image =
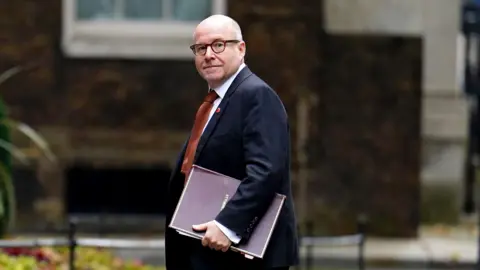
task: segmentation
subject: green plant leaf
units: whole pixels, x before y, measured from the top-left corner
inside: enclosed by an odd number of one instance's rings
[[[16,206],[15,191],[12,179],[9,172],[6,168],[3,163],[0,162],[0,204],[2,205],[3,211],[2,215],[0,217],[0,235],[5,236],[8,231],[13,227],[15,223],[16,211]]]
[[[18,159],[21,163],[25,165],[29,165],[31,163],[28,161],[28,157],[18,148],[12,144],[0,138],[0,148],[1,148],[9,152],[14,158]]]
[[[11,68],[7,70],[0,74],[0,84],[4,83],[7,80],[23,70],[23,68],[19,66],[18,66]]]
[[[42,153],[50,162],[55,163],[57,162],[57,157],[50,148],[45,138],[28,125],[22,122],[9,118],[0,119],[0,124],[4,124],[6,126],[19,131],[33,141],[36,146],[40,149]]]

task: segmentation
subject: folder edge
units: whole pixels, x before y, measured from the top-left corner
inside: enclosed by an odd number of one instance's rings
[[[192,233],[181,228],[177,227],[172,224],[176,216],[180,206],[181,201],[182,201],[191,178],[192,174],[193,168],[197,168],[201,170],[205,170],[215,174],[220,174],[216,172],[202,167],[197,165],[193,165],[188,177],[184,188],[178,202],[168,227],[175,229],[179,233],[197,239],[201,239],[204,237],[200,234]],[[263,247],[261,254],[255,254],[237,247],[229,246],[232,251],[243,253],[248,255],[262,259],[267,248],[269,244],[271,236],[276,226],[273,226],[270,230],[267,239],[266,243]],[[281,204],[277,211],[274,224],[276,224],[281,211],[285,202],[286,196],[282,194],[275,193],[275,195],[281,197]],[[242,181],[231,177],[226,176],[237,181]]]

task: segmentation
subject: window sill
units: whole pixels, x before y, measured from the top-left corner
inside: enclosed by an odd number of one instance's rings
[[[193,42],[193,32],[198,22],[193,22],[123,21],[96,20],[88,21],[78,21],[76,15],[76,6],[77,0],[62,0],[62,49],[67,57],[76,58],[156,59],[177,60],[192,60],[194,56],[189,47]],[[226,11],[226,0],[212,0],[212,14],[224,14]]]
[[[63,36],[62,45],[64,53],[69,57],[76,58],[116,58],[139,59],[163,59],[188,60],[193,59],[193,55],[189,47],[193,41],[193,33],[196,23],[168,23],[146,22],[116,22],[90,21],[88,22],[72,22],[65,27]]]

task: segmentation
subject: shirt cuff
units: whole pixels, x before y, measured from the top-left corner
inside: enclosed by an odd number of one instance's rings
[[[215,220],[214,221],[214,222],[224,234],[228,237],[230,241],[236,244],[237,244],[240,242],[241,238],[234,232],[224,226]]]

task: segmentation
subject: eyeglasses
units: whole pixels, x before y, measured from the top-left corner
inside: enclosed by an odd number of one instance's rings
[[[215,41],[209,44],[195,44],[190,46],[190,48],[195,55],[199,55],[203,56],[207,53],[207,48],[210,46],[213,52],[217,53],[221,53],[225,50],[227,43],[237,43],[241,41],[237,40],[215,40]]]

